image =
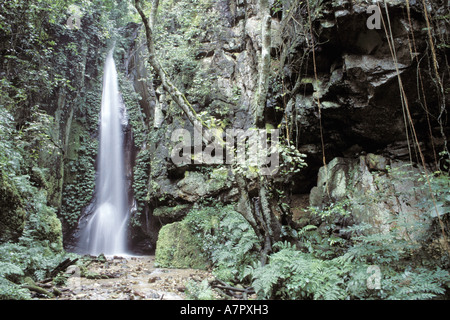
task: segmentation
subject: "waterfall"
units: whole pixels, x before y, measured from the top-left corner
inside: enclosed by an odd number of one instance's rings
[[[127,225],[129,213],[126,184],[123,141],[122,122],[124,118],[125,108],[118,87],[117,73],[113,57],[113,48],[107,56],[104,68],[102,100],[101,105],[99,151],[97,161],[96,191],[95,208],[93,214],[89,217],[81,240],[88,253],[96,255],[102,253],[109,255],[124,254],[127,250]]]

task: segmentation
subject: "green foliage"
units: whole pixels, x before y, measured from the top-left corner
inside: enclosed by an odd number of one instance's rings
[[[420,204],[428,213],[431,217],[436,218],[439,216],[442,219],[450,214],[450,177],[448,173],[437,171],[433,175],[429,175],[428,179],[424,176],[419,178],[419,181],[424,182],[424,185],[422,185],[422,190],[430,191],[433,195],[435,199],[435,202],[428,198],[429,197],[424,198]]]
[[[73,256],[73,254],[68,254],[60,251],[56,251],[50,246],[45,246],[40,242],[34,242],[22,237],[18,243],[5,243],[0,245],[0,299],[31,299],[30,292],[20,286],[26,276],[30,277],[35,281],[40,281],[48,277],[49,273],[65,259],[69,256]]]
[[[0,300],[25,300],[30,298],[30,293],[26,290],[21,288],[17,285],[18,279],[24,275],[23,271],[17,266],[11,263],[5,262],[0,262]]]
[[[304,159],[306,155],[299,152],[295,146],[295,145],[288,141],[283,141],[279,143],[278,151],[280,159],[279,174],[287,179],[288,177],[300,172],[301,169],[307,166],[306,161],[305,163]]]
[[[201,71],[200,61],[195,58],[201,48],[202,42],[212,34],[217,35],[221,32],[217,11],[213,9],[213,2],[209,0],[183,0],[181,1],[166,1],[160,2],[158,17],[158,22],[155,26],[153,33],[159,60],[167,73],[171,75],[174,83],[177,87],[184,91],[191,102],[204,102],[204,99],[213,89],[211,85],[211,75]]]
[[[349,292],[352,298],[365,299],[431,299],[439,295],[443,295],[450,282],[449,263],[448,252],[441,251],[437,254],[431,250],[434,245],[432,241],[435,232],[431,231],[427,236],[417,237],[411,237],[417,229],[423,230],[423,226],[414,220],[406,220],[401,215],[391,220],[392,226],[388,232],[373,233],[371,225],[363,224],[350,227],[346,230],[351,232],[353,244],[343,256],[352,260],[355,266],[352,272],[352,279],[349,283]],[[363,285],[367,278],[367,268],[370,264],[380,267],[382,277],[380,290],[369,290]]]
[[[195,208],[190,211],[185,219],[193,233],[196,237],[203,252],[212,263],[214,269],[214,273],[220,280],[231,282],[238,282],[245,267],[258,259],[257,248],[259,242],[253,230],[249,224],[242,216],[234,210],[233,206],[223,206],[217,205],[212,207]]]
[[[150,151],[147,149],[143,149],[139,154],[136,160],[136,163],[133,169],[134,171],[133,187],[135,199],[140,203],[145,203],[143,202],[149,201],[149,197],[148,184],[150,169]],[[139,206],[139,213],[142,213],[143,206]]]
[[[253,285],[257,293],[259,298],[278,299],[318,299],[333,300],[346,298],[345,284],[346,276],[351,267],[350,263],[344,259],[324,260],[315,258],[313,255],[303,253],[287,243],[277,243],[276,245],[280,250],[270,256],[268,265],[255,264],[253,267],[247,267],[246,275],[251,275],[253,281]]]
[[[38,124],[32,129],[37,137],[25,139],[13,128],[10,114],[0,105],[0,116],[6,121],[0,123],[0,133],[4,139],[0,144],[2,155],[9,155],[9,157],[1,158],[0,165],[0,186],[2,193],[0,200],[0,208],[2,212],[2,226],[0,239],[8,241],[8,233],[14,233],[18,236],[37,242],[45,241],[57,250],[62,250],[61,231],[61,226],[52,207],[47,206],[46,180],[43,170],[38,167],[32,167],[29,173],[29,166],[38,165],[32,157],[32,152],[25,152],[32,150],[42,150],[41,141],[31,148],[27,143],[34,144],[33,139],[40,140],[40,133],[44,131]],[[46,135],[43,133],[44,140]]]
[[[367,285],[370,275],[368,271],[369,264],[358,264],[353,266],[347,285],[347,290],[349,294],[349,299],[357,299],[408,300],[422,300],[435,299],[444,295],[448,287],[450,278],[449,277],[449,272],[438,267],[434,269],[425,267],[409,268],[402,270],[393,270],[392,266],[384,266],[380,267],[380,289],[370,289]]]
[[[61,212],[59,214],[60,218],[71,227],[76,225],[77,222],[82,209],[89,203],[93,193],[95,185],[95,168],[94,166],[97,143],[90,140],[84,140],[78,150],[80,153],[78,158],[67,161],[65,166],[66,172],[66,182],[63,189],[63,199]]]
[[[28,115],[30,111],[20,108],[16,108],[15,102],[24,103],[29,102],[28,107],[37,96],[44,99],[52,96],[54,89],[66,82],[66,79],[58,73],[57,69],[51,68],[51,63],[56,43],[50,38],[53,32],[51,29],[65,14],[69,1],[57,1],[33,0],[25,3],[21,1],[7,1],[2,7],[2,14],[0,18],[0,31],[9,41],[4,43],[0,59],[6,70],[6,80],[2,82],[3,95],[0,103],[20,117]]]
[[[150,202],[150,194],[154,193],[158,190],[159,186],[157,183],[150,179],[151,168],[155,168],[162,159],[158,159],[152,158],[149,146],[154,143],[159,131],[155,130],[146,135],[144,146],[140,151],[136,158],[134,167],[133,168],[133,180],[132,185],[134,193],[134,196],[138,204],[137,208],[138,208],[137,212],[131,217],[130,222],[131,226],[140,226],[142,222],[141,219],[143,216],[145,209],[145,203]],[[156,169],[152,171],[155,173]]]
[[[15,133],[14,126],[13,117],[10,112],[5,109],[4,106],[0,105],[0,171],[4,173],[8,176],[14,176],[16,172],[20,172],[21,168],[23,164],[23,159],[20,150],[17,146],[15,142]]]
[[[29,276],[38,281],[42,280],[48,276],[48,272],[52,270],[67,257],[68,254],[62,251],[57,251],[50,246],[45,246],[40,242],[32,242],[27,239],[22,239],[17,243],[7,243],[0,245],[0,250],[1,256],[0,261],[13,264],[19,267],[24,273],[24,275]]]
[[[97,83],[91,91],[79,97],[77,104],[77,121],[73,122],[69,138],[69,142],[64,169],[65,181],[62,192],[62,204],[59,216],[63,222],[70,227],[74,227],[80,215],[82,208],[86,206],[91,199],[95,185],[95,161],[98,149],[98,142],[97,138],[91,135],[98,133],[98,126],[99,114],[101,103],[101,84]]]
[[[214,292],[210,286],[207,280],[207,279],[202,280],[200,283],[193,280],[187,280],[189,281],[185,284],[186,289],[185,293],[188,300],[214,300],[215,296],[214,297]]]
[[[23,271],[17,266],[11,263],[4,262],[0,262],[0,276],[4,277],[9,280],[13,282],[16,282],[18,277],[20,277],[24,275]]]
[[[139,102],[141,98],[139,94],[135,90],[131,81],[124,76],[120,71],[118,76],[119,84],[119,89],[121,93],[123,101],[126,106],[127,112],[129,119],[133,132],[133,136],[135,141],[135,145],[139,147],[143,145],[147,138],[147,127],[145,123],[146,115],[142,111]]]
[[[335,258],[345,253],[348,248],[351,244],[347,237],[342,237],[347,234],[342,232],[342,226],[346,225],[352,221],[349,209],[350,200],[346,199],[335,203],[332,203],[327,207],[320,210],[316,208],[310,208],[309,210],[312,216],[310,223],[314,223],[305,226],[300,230],[291,230],[292,237],[298,240],[302,251],[307,252],[324,259],[330,259]]]
[[[26,289],[22,288],[18,285],[12,282],[5,278],[4,278],[2,274],[0,274],[0,300],[27,300],[31,298],[31,296],[30,292]]]
[[[416,212],[400,212],[384,222],[389,227],[381,229],[366,223],[354,224],[351,212],[353,202],[347,199],[332,203],[324,209],[310,208],[310,224],[296,230],[292,228],[284,227],[283,232],[298,242],[295,247],[287,243],[279,243],[275,246],[276,250],[270,256],[266,265],[256,263],[247,267],[243,275],[250,278],[259,298],[272,299],[389,299],[397,300],[410,299],[422,300],[439,298],[446,294],[450,284],[449,255],[441,245],[442,240],[442,230],[437,223],[436,215],[429,212],[435,208],[433,200],[425,196]],[[441,173],[435,173],[434,177],[429,177],[432,191],[444,222],[448,224],[447,202],[449,177]],[[368,286],[373,274],[369,273],[373,266],[379,270],[379,288]],[[378,200],[368,193],[370,203],[384,200],[387,194],[380,193]],[[426,191],[431,189],[426,183],[417,190]],[[418,179],[417,175],[409,178]],[[427,223],[430,219],[435,222]],[[396,194],[400,197],[405,195]]]

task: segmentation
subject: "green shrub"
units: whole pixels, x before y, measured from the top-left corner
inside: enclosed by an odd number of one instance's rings
[[[215,206],[192,209],[185,218],[185,220],[195,236],[204,255],[211,261],[214,271],[215,276],[223,281],[238,282],[246,266],[257,260],[259,256],[257,250],[258,240],[253,230],[248,222],[239,213],[235,211],[232,205],[225,206],[217,205]]]
[[[214,300],[215,296],[214,297],[214,292],[205,278],[204,280],[199,283],[193,280],[188,280],[186,284],[186,289],[185,293],[188,300]]]
[[[324,299],[328,300],[345,299],[347,295],[345,281],[351,267],[350,262],[344,259],[336,258],[332,260],[325,260],[319,259],[308,253],[304,253],[287,243],[278,243],[273,246],[280,249],[279,251],[270,255],[269,261],[265,266],[258,263],[252,266],[247,267],[245,275],[250,275],[253,280],[253,285],[257,294],[260,299]]]
[[[442,230],[437,222],[436,214],[431,213],[436,203],[448,234],[448,196],[449,176],[440,173],[434,175],[430,180],[435,199],[424,198],[415,212],[401,212],[392,216],[390,220],[384,222],[390,227],[381,231],[366,223],[355,224],[350,213],[352,203],[347,199],[331,204],[323,210],[311,209],[310,224],[299,230],[285,228],[284,232],[299,241],[296,247],[286,243],[279,243],[274,246],[275,251],[269,257],[266,266],[256,263],[246,268],[244,275],[250,278],[259,298],[268,299],[387,299],[393,300],[432,299],[445,297],[450,286],[449,254],[442,245]],[[379,288],[368,285],[374,276],[378,277]],[[377,201],[383,201],[384,194]],[[379,273],[373,274],[374,268]],[[423,188],[430,188],[425,184]]]
[[[17,266],[11,263],[5,262],[0,262],[0,300],[25,300],[30,298],[30,294],[28,290],[21,288],[17,283],[19,278],[24,275],[23,271]]]
[[[47,242],[41,241],[30,241],[21,237],[19,243],[5,243],[0,245],[0,299],[29,299],[31,296],[29,290],[21,288],[21,284],[26,277],[30,277],[35,281],[39,281],[43,280],[49,276],[51,271],[69,256],[75,256],[75,255],[56,250]]]

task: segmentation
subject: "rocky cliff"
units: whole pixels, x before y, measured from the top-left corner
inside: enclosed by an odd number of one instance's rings
[[[276,128],[306,156],[307,167],[290,178],[288,191],[292,196],[291,203],[296,203],[316,185],[319,168],[332,160],[352,162],[368,153],[380,155],[388,161],[421,161],[420,152],[424,155],[424,160],[435,167],[441,164],[438,153],[444,149],[449,126],[442,116],[442,109],[449,97],[443,94],[436,77],[429,43],[426,18],[420,1],[386,1],[387,6],[381,5],[381,29],[368,29],[367,24],[370,15],[366,1],[313,1],[309,7],[300,1],[271,2],[271,61],[269,79],[270,86],[264,116],[267,128]],[[220,1],[197,3],[197,9],[188,10],[185,2],[162,4],[155,30],[157,51],[177,85],[182,88],[198,113],[206,112],[219,120],[217,127],[246,129],[252,126],[252,104],[255,98],[259,68],[259,54],[262,44],[260,7],[257,1]],[[171,134],[177,127],[192,130],[192,126],[183,115],[177,115],[177,107],[155,78],[149,80],[142,38],[139,34],[139,25],[132,25],[134,42],[126,55],[126,69],[141,97],[140,103],[147,130],[152,132],[142,148],[150,152],[150,162],[145,176],[148,192],[137,201],[142,211],[136,239],[151,238],[154,245],[157,231],[162,224],[180,220],[194,203],[202,199],[213,198],[219,201],[232,202],[240,198],[235,183],[226,172],[199,164],[177,166],[170,160]],[[444,41],[445,22],[434,20],[436,37]],[[445,8],[437,3],[427,8],[429,16],[444,15]],[[438,65],[445,66],[445,51],[442,45],[436,55]],[[318,206],[321,202],[315,197],[313,203]]]

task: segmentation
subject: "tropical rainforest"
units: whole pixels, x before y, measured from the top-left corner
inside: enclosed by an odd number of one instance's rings
[[[0,0],[0,300],[94,299],[409,300],[447,300],[450,296],[450,161],[449,144],[450,10],[446,0],[72,0]],[[125,108],[120,128],[124,168],[123,191],[127,196],[126,255],[84,251],[80,246],[101,193],[97,184],[106,56],[111,51],[116,68],[120,104]],[[103,185],[106,194],[114,185]]]

